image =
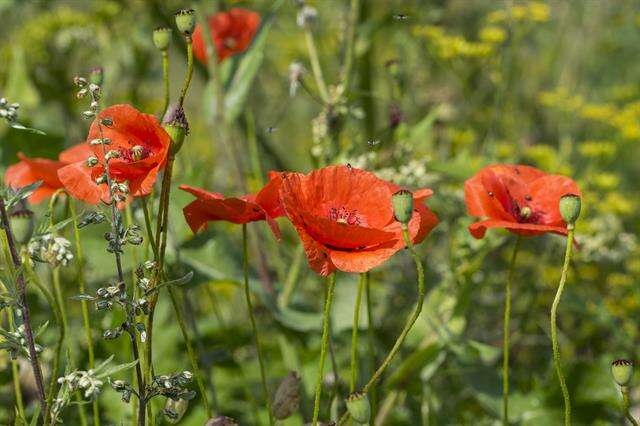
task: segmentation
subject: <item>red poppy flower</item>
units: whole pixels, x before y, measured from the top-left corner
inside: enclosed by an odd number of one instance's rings
[[[257,31],[260,24],[260,15],[252,11],[240,8],[233,8],[225,12],[221,12],[209,17],[208,22],[214,45],[215,45],[218,57],[218,62],[221,62],[228,57],[245,51],[251,43]],[[203,35],[203,29],[201,25],[197,25],[192,36],[193,44],[193,51],[196,58],[202,62],[206,62],[206,46]]]
[[[470,225],[469,231],[476,238],[482,238],[488,228],[504,228],[515,234],[526,236],[533,236],[549,232],[567,235],[566,225],[562,218],[558,207],[560,198],[569,193],[580,195],[579,189],[574,181],[564,176],[547,174],[533,167],[521,165],[492,165],[483,169],[465,182],[465,200],[469,215],[488,218]]]
[[[365,272],[381,264],[404,246],[400,223],[394,219],[391,197],[401,187],[376,177],[373,173],[345,166],[328,166],[305,175],[298,173],[283,174],[280,192],[281,202],[302,240],[310,266],[320,274],[327,275],[337,269],[347,272]],[[433,194],[429,188],[414,192],[414,212],[409,224],[410,235],[415,244],[421,242],[438,222],[437,218],[422,202]]]
[[[279,190],[282,180],[280,174],[271,173],[269,182],[256,194],[251,194],[240,197],[225,198],[222,194],[209,192],[205,190],[182,184],[179,188],[194,195],[198,198],[186,206],[183,210],[185,218],[191,229],[195,233],[200,229],[207,226],[207,222],[220,220],[240,224],[256,221],[266,220],[275,236],[279,239],[280,235],[279,227],[274,219],[285,214],[279,200]]]
[[[171,141],[170,137],[160,125],[154,116],[140,112],[131,106],[122,104],[109,107],[102,111],[92,124],[87,138],[88,142],[95,139],[105,138],[110,140],[110,144],[105,146],[107,151],[116,150],[120,157],[109,160],[110,178],[116,182],[127,182],[131,196],[144,196],[150,193],[159,171],[164,167]],[[99,159],[98,165],[91,167],[87,166],[85,159],[62,168],[58,173],[60,180],[68,192],[76,198],[91,204],[97,204],[100,200],[109,202],[109,191],[106,184],[97,184],[95,180],[104,174],[104,154],[102,145],[91,145],[92,154]],[[110,118],[114,124],[110,126],[101,125],[102,133],[99,127],[100,120]]]
[[[49,197],[57,190],[63,187],[63,186],[57,174],[58,170],[77,159],[84,154],[85,159],[89,154],[89,150],[87,145],[83,143],[70,148],[59,154],[59,161],[43,158],[29,158],[22,153],[18,153],[19,162],[8,167],[5,174],[5,181],[7,185],[16,189],[39,181],[43,182],[29,197],[29,201],[33,204],[38,203]]]

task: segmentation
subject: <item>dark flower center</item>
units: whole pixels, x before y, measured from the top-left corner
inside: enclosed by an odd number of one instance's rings
[[[329,210],[329,218],[332,220],[342,224],[353,225],[361,225],[362,223],[360,216],[356,209],[352,210],[348,210],[344,207],[336,208],[334,207]]]

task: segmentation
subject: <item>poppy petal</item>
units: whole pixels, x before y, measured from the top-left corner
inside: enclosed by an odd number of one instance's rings
[[[90,204],[99,204],[104,192],[95,182],[92,177],[92,169],[88,167],[82,162],[78,162],[65,166],[58,171],[59,178],[66,190],[72,197]]]
[[[83,142],[75,145],[61,152],[58,157],[59,160],[64,163],[69,164],[77,162],[86,161],[88,157],[93,156],[93,151],[89,145],[89,144]]]
[[[525,236],[534,236],[549,232],[566,235],[567,231],[566,227],[543,225],[528,223],[520,223],[489,219],[487,220],[474,223],[469,226],[470,233],[477,239],[483,238],[488,228],[504,228],[515,234]]]

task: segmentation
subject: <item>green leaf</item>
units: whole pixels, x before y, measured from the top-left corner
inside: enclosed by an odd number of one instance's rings
[[[269,31],[274,21],[276,12],[282,4],[283,0],[277,0],[271,10],[271,11],[264,20],[258,33],[253,42],[251,47],[243,56],[237,70],[234,75],[224,100],[225,112],[225,120],[230,123],[234,121],[243,111],[247,96],[264,58],[264,52]]]
[[[90,295],[82,294],[78,294],[80,295],[75,295],[70,297],[70,300],[81,301],[91,301],[95,300],[95,297]]]
[[[39,404],[36,404],[31,421],[30,426],[37,426],[38,422],[40,416],[41,408]]]
[[[94,371],[97,373],[101,371],[104,368],[113,360],[114,356],[113,354],[110,356],[104,361],[101,364],[94,368]]]
[[[46,135],[46,133],[38,129],[27,127],[19,123],[15,122],[10,124],[10,125],[13,129],[26,131],[30,133],[42,135]]]
[[[153,288],[145,292],[145,296],[146,296],[166,286],[181,286],[188,283],[193,279],[194,274],[193,270],[185,275],[177,279],[161,283],[157,285]]]
[[[283,325],[293,330],[304,332],[321,330],[322,324],[322,315],[318,313],[314,313],[298,311],[288,308],[286,308],[274,314],[276,319]]]
[[[138,361],[137,360],[124,364],[122,364],[107,368],[104,372],[100,373],[95,376],[99,379],[104,378],[110,376],[119,372],[127,370],[137,365]]]
[[[44,323],[40,325],[36,331],[34,333],[34,338],[36,338],[40,336],[41,334],[45,332],[49,324],[49,321],[45,321]]]
[[[22,187],[18,189],[16,193],[9,199],[7,203],[6,208],[8,210],[15,205],[21,201],[27,198],[37,189],[42,185],[43,181],[37,181],[33,183]]]
[[[443,345],[439,343],[434,342],[414,352],[410,355],[402,362],[388,379],[386,384],[391,388],[401,385],[405,382],[416,377],[416,374],[432,364],[439,366],[444,360],[446,354],[443,350]]]

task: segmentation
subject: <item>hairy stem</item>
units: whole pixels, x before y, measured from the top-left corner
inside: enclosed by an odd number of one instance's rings
[[[629,389],[626,385],[620,388],[622,393],[623,399],[623,412],[626,418],[630,421],[632,425],[637,426],[638,426],[638,423],[632,415],[630,411],[630,394]]]
[[[258,357],[263,391],[266,403],[266,407],[268,412],[270,425],[275,425],[271,407],[271,401],[268,390],[264,357],[262,351],[251,299],[249,284],[249,268],[248,255],[247,232],[247,225],[243,223],[242,228],[243,265],[244,285],[245,296],[255,342],[256,350]]]
[[[567,242],[564,263],[558,288],[554,300],[552,304],[550,317],[551,323],[551,333],[553,354],[554,364],[562,392],[564,401],[564,422],[565,426],[571,425],[571,405],[569,393],[562,370],[560,354],[557,336],[557,310],[565,285],[570,262],[572,254],[574,235],[574,230],[573,225],[569,225],[568,229]]]
[[[187,45],[187,72],[185,75],[185,77],[179,100],[179,106],[182,107],[190,84],[193,72],[193,50],[192,39],[190,35],[187,35],[185,38]]]
[[[418,300],[415,308],[413,312],[409,317],[401,333],[398,337],[392,348],[379,367],[367,383],[362,389],[362,393],[367,393],[384,372],[400,349],[405,339],[421,313],[425,295],[424,269],[421,261],[415,249],[409,234],[408,228],[406,224],[402,224],[402,231],[404,240],[407,248],[413,257],[417,272],[418,280]],[[339,420],[338,424],[344,424],[349,417],[349,413],[347,411]]]
[[[164,102],[162,112],[160,119],[165,115],[169,105],[170,99],[170,91],[169,68],[169,59],[168,50],[164,50],[162,53],[162,64],[163,74],[164,96]]]
[[[317,50],[311,29],[307,28],[304,30],[306,43],[313,74],[315,79],[318,91],[324,103],[329,103],[329,95],[321,67]]]
[[[353,393],[357,384],[357,380],[358,372],[357,368],[358,358],[358,350],[357,346],[359,322],[360,315],[362,294],[367,278],[366,273],[361,273],[357,291],[354,309],[352,330],[350,370],[351,374],[350,379],[350,385],[349,389],[351,393]]]
[[[324,367],[326,357],[329,338],[329,327],[331,306],[333,298],[336,279],[335,272],[329,275],[323,314],[322,336],[320,357],[316,379],[316,383],[314,404],[312,426],[317,426],[319,416],[322,387]]]
[[[377,364],[374,324],[373,319],[373,312],[370,285],[371,287],[369,272],[365,272],[365,287],[367,311],[367,315],[368,325],[367,329],[368,333],[368,348],[369,352],[371,369],[373,370]],[[369,389],[371,408],[371,418],[375,418],[377,409],[377,387],[375,383]]]
[[[45,399],[45,393],[42,372],[38,359],[32,330],[30,322],[30,316],[29,309],[26,298],[26,285],[24,275],[21,271],[22,264],[17,249],[9,221],[4,198],[0,197],[0,220],[5,233],[7,245],[12,259],[14,269],[18,271],[17,278],[17,290],[24,328],[29,355],[29,359],[33,372],[37,390],[37,395],[41,409],[41,415],[44,417],[47,411],[47,405]]]
[[[505,290],[504,313],[503,328],[503,425],[509,425],[508,411],[509,395],[509,362],[510,340],[510,323],[511,301],[511,290],[515,267],[516,259],[519,249],[521,241],[521,237],[517,236],[510,262],[507,280]]]

